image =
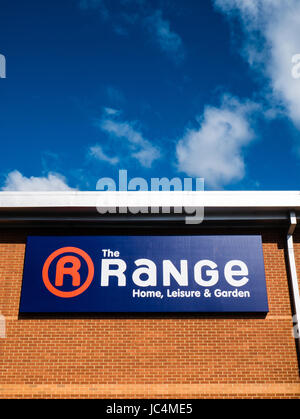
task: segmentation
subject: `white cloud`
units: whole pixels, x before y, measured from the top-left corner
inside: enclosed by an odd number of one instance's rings
[[[178,61],[182,61],[185,54],[184,49],[183,42],[180,36],[175,32],[171,29],[169,21],[163,18],[161,10],[156,10],[153,14],[145,18],[145,22],[146,26],[156,42],[160,47],[162,51],[167,53],[171,57]]]
[[[224,13],[230,19],[236,17],[240,20],[245,36],[245,44],[243,53],[250,66],[261,73],[263,77],[268,79],[270,88],[272,93],[272,100],[282,104],[286,114],[300,130],[300,84],[299,79],[292,78],[292,58],[295,54],[300,53],[300,4],[299,0],[214,0],[215,6]]]
[[[119,0],[118,10],[114,7],[113,2],[102,0],[78,0],[79,8],[84,11],[92,11],[99,12],[104,20],[110,20],[111,26],[115,33],[121,36],[128,35],[128,30],[130,26],[140,24],[142,28],[148,32],[151,37],[163,52],[164,52],[177,63],[181,62],[184,59],[185,51],[182,39],[171,27],[169,20],[165,19],[161,9],[154,9],[150,2],[143,0]]]
[[[105,4],[104,0],[80,0],[79,3],[79,8],[86,11],[89,10],[95,10],[99,11],[102,18],[106,20],[109,16],[109,12]]]
[[[107,108],[105,114],[99,125],[98,125],[102,131],[107,133],[113,138],[126,140],[129,148],[131,152],[131,157],[137,159],[141,165],[148,168],[152,166],[153,161],[159,158],[160,154],[159,150],[155,147],[146,139],[144,137],[140,130],[135,127],[136,123],[132,122],[125,121],[121,121],[114,118],[115,116],[119,116],[119,112],[107,112]],[[122,144],[124,145],[124,141]]]
[[[118,157],[110,157],[105,153],[100,145],[96,145],[91,147],[90,148],[89,152],[91,156],[99,160],[104,161],[112,165],[115,165],[120,162]]]
[[[230,96],[224,96],[222,104],[219,108],[209,106],[205,108],[203,116],[199,122],[199,129],[189,129],[181,140],[177,143],[177,151],[178,169],[186,173],[190,176],[205,177],[205,183],[214,188],[219,188],[232,182],[241,180],[245,174],[245,164],[242,152],[244,147],[248,145],[255,137],[251,127],[251,115],[259,109],[258,105],[252,102],[242,102]]]
[[[49,173],[47,177],[29,177],[23,176],[19,171],[15,170],[8,174],[5,180],[5,185],[1,189],[4,191],[56,191],[75,190],[66,184],[65,178],[59,174]]]
[[[114,115],[112,116],[116,116],[120,114],[120,111],[117,110],[113,108],[107,107],[104,108],[104,113],[111,116]]]

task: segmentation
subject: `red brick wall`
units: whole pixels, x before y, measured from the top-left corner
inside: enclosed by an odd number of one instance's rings
[[[0,398],[7,398],[67,398],[71,397],[112,398],[197,398],[296,397],[300,397],[300,385],[296,347],[292,332],[292,318],[285,257],[285,237],[283,233],[262,233],[267,286],[270,311],[266,317],[251,315],[192,315],[136,316],[132,315],[80,316],[39,316],[19,319],[18,310],[22,279],[26,232],[16,233],[1,231],[0,236],[0,311],[6,320],[6,337],[0,340]],[[295,248],[298,266],[300,270],[300,236],[296,237]]]

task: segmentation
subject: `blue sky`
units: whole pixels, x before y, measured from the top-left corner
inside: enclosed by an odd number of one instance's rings
[[[300,162],[300,0],[155,0],[63,0],[41,1],[1,0],[0,21],[0,53],[6,58],[6,78],[0,78],[0,190],[62,190],[66,189],[95,190],[98,178],[109,177],[118,180],[118,170],[127,169],[129,179],[137,176],[149,179],[155,177],[204,177],[205,190],[298,190]]]

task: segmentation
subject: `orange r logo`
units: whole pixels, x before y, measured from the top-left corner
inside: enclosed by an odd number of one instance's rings
[[[94,276],[94,265],[89,255],[81,249],[73,247],[64,247],[55,251],[48,257],[43,266],[42,275],[43,281],[47,289],[53,294],[59,297],[66,298],[74,297],[81,294],[88,288],[92,281]],[[78,256],[68,255],[60,257],[56,264],[55,286],[50,282],[49,273],[50,266],[56,257],[57,257],[65,253],[74,253]],[[70,275],[72,278],[72,287],[79,287],[70,291],[63,291],[56,288],[64,285],[64,279],[65,275]],[[81,266],[81,261],[78,255],[82,257],[86,263],[88,270],[87,276],[83,282],[79,271]],[[71,264],[71,266],[66,266],[67,264]]]

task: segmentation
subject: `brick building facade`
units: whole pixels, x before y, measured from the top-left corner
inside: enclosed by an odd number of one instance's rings
[[[87,205],[81,195],[56,194],[1,194],[0,199],[0,312],[5,320],[5,335],[0,340],[0,398],[7,398],[204,398],[300,398],[298,339],[293,334],[292,318],[297,307],[291,277],[287,238],[291,223],[290,213],[300,211],[300,199],[297,193],[270,193],[253,196],[249,193],[203,193],[200,199],[204,200],[205,220],[199,225],[188,225],[174,215],[142,217],[128,215],[123,219],[96,215],[92,198]],[[135,314],[43,314],[19,315],[19,306],[27,235],[101,235],[112,234],[169,234],[258,234],[262,237],[269,310],[267,314],[231,314],[179,313],[157,314],[153,313]],[[300,270],[300,235],[294,225],[293,238],[296,266]]]

